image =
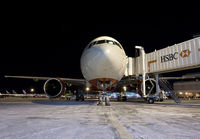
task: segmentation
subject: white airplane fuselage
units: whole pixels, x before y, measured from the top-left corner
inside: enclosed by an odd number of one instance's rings
[[[123,76],[125,72],[126,66],[126,55],[124,50],[120,43],[116,40],[110,37],[104,36],[97,38],[90,42],[84,50],[80,60],[81,68],[82,73],[85,79],[91,84],[95,86],[98,86],[98,82],[109,82],[111,86],[112,86],[119,81],[120,81]]]

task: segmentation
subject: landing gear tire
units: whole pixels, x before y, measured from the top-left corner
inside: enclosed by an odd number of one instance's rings
[[[103,99],[102,95],[101,97],[100,95],[97,105],[102,105]]]
[[[122,101],[127,101],[127,97],[125,96],[123,96],[122,99]]]
[[[81,95],[80,100],[81,98],[81,102],[82,101],[86,100],[84,99],[84,95]]]
[[[149,104],[153,104],[154,103],[154,99],[153,98],[149,98],[148,101]]]
[[[77,96],[76,97],[76,101],[79,101],[80,98]]]
[[[110,101],[108,96],[106,96],[105,99],[105,104],[106,106],[110,106]]]
[[[121,99],[119,95],[117,98],[117,101],[121,101]]]

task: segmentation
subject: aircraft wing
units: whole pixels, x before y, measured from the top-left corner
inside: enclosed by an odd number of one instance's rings
[[[52,78],[57,78],[57,77],[44,77],[30,76],[14,76],[6,75],[3,77],[7,78],[11,78],[26,79],[31,79],[35,81],[44,80],[45,81]],[[66,78],[59,78],[59,76],[58,79],[62,79],[60,80],[67,82],[65,83],[69,83],[75,85],[85,85],[86,84],[86,80],[84,79],[80,79]]]

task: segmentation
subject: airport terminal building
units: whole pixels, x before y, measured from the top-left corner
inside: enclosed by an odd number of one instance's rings
[[[200,80],[198,79],[193,79],[195,80],[191,80],[183,81],[185,80],[181,81],[178,81],[174,82],[173,86],[174,90],[179,96],[179,97],[186,98],[200,98]],[[198,74],[190,74],[184,75],[185,77],[194,76],[200,78],[200,73],[196,73]]]

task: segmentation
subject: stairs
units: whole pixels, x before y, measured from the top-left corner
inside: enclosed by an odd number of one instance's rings
[[[165,92],[169,92],[170,97],[178,104],[182,103],[181,102],[181,99],[179,98],[178,97],[170,83],[166,80],[160,79],[159,80],[160,89],[164,90]]]

